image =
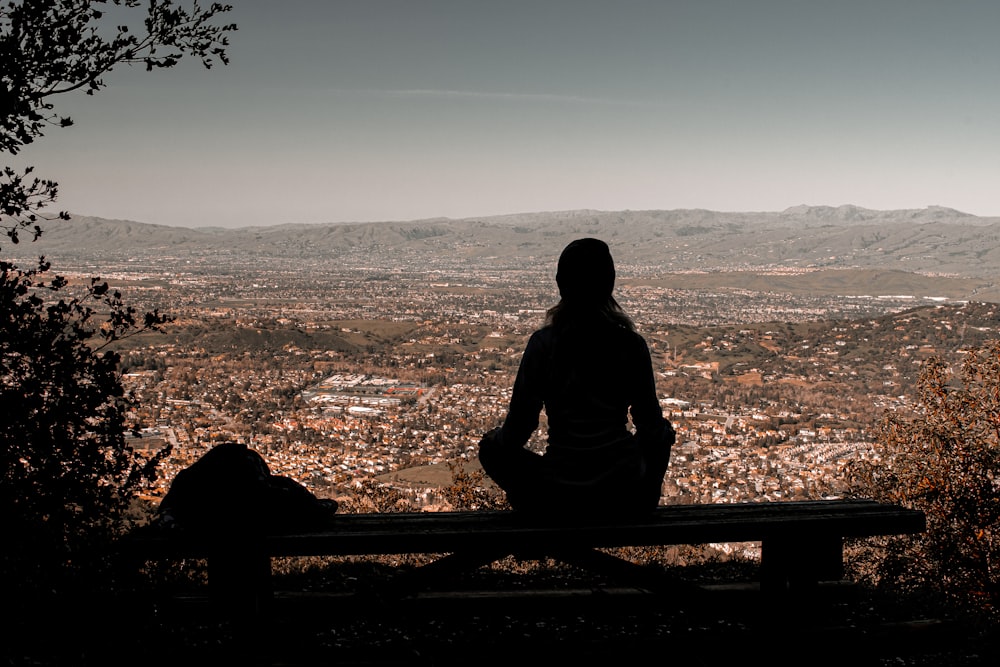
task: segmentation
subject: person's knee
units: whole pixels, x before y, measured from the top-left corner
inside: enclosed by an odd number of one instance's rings
[[[667,421],[664,427],[664,432],[663,436],[666,443],[671,446],[675,443],[676,439],[676,432],[671,422]]]
[[[661,477],[668,466],[673,444],[676,438],[676,433],[668,421],[657,437],[650,438],[644,444],[642,453],[648,468],[653,472],[659,473]]]
[[[500,428],[495,428],[483,435],[478,446],[478,455],[480,462],[489,475],[488,467],[493,466],[499,453],[500,445]]]

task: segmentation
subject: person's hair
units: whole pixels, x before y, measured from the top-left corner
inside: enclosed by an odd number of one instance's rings
[[[562,299],[558,303],[547,310],[545,324],[557,328],[561,328],[586,319],[596,319],[620,326],[635,332],[635,324],[612,296],[608,296],[606,300],[586,305],[572,302]]]
[[[635,331],[634,324],[612,295],[615,279],[615,269],[608,245],[602,241],[591,237],[572,241],[562,252],[558,260],[556,280],[562,299],[546,313],[546,324],[559,328],[584,320],[600,320]]]

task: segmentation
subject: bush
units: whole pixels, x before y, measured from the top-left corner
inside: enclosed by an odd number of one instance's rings
[[[147,460],[126,446],[127,414],[133,400],[123,392],[118,369],[119,355],[106,346],[131,332],[159,326],[165,318],[153,312],[137,323],[135,311],[122,305],[119,293],[110,292],[106,283],[92,282],[82,297],[63,297],[68,284],[61,276],[45,281],[49,267],[43,261],[36,270],[24,271],[0,261],[0,402],[6,415],[0,426],[0,525],[5,545],[0,555],[5,579],[18,588],[54,590],[68,584],[80,571],[100,560],[103,546],[126,525],[125,519],[136,491],[155,478],[155,467],[168,451]],[[111,313],[107,320],[96,321],[92,303]]]
[[[400,492],[389,485],[381,483],[371,478],[366,478],[355,482],[351,495],[342,502],[338,512],[358,514],[365,513],[396,513],[413,511],[412,507],[405,497]]]
[[[1000,566],[1000,348],[1000,341],[993,341],[969,353],[957,372],[935,357],[924,362],[918,381],[917,405],[911,414],[887,413],[878,430],[876,460],[858,466],[854,472],[854,490],[858,494],[923,510],[927,518],[927,530],[921,535],[883,541],[884,552],[870,574],[879,582],[900,586],[905,590],[930,592],[964,609],[996,616],[1000,593],[998,578]]]
[[[69,285],[63,277],[48,277],[49,264],[41,257],[36,268],[25,269],[0,261],[0,401],[5,417],[0,423],[0,569],[8,593],[20,593],[46,611],[54,607],[44,598],[83,583],[93,590],[101,585],[93,566],[103,564],[111,538],[127,524],[125,517],[134,492],[153,477],[158,459],[143,460],[124,444],[130,398],[124,394],[119,371],[120,357],[109,345],[127,336],[167,322],[156,311],[140,317],[97,277],[78,296],[67,296]],[[57,114],[53,99],[79,90],[92,95],[105,88],[104,76],[120,65],[143,64],[147,70],[171,68],[184,56],[195,56],[207,67],[216,62],[227,63],[228,34],[237,26],[216,23],[231,7],[220,3],[179,5],[173,0],[143,3],[131,0],[21,0],[0,4],[0,153],[13,156],[52,129],[72,126],[71,118]],[[0,167],[0,232],[12,243],[20,243],[22,235],[36,240],[42,233],[42,221],[70,219],[66,211],[48,215],[43,210],[57,200],[58,183],[34,176],[31,165],[20,169]]]
[[[460,460],[447,463],[452,476],[451,483],[442,489],[442,494],[454,511],[511,509],[504,492],[494,485],[480,469],[471,470],[464,466]]]

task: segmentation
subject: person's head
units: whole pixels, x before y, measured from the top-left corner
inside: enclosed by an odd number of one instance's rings
[[[611,297],[615,281],[615,268],[609,247],[605,242],[594,238],[583,238],[571,242],[562,252],[558,260],[556,279],[561,298],[566,301],[599,305]]]
[[[609,247],[605,242],[595,238],[582,238],[571,242],[562,251],[557,264],[556,280],[560,295],[560,302],[548,311],[547,323],[558,326],[596,315],[601,318],[631,329],[633,324],[612,296],[616,275],[614,264]]]

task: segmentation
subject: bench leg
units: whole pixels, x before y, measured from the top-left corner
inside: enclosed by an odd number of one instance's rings
[[[795,538],[785,537],[767,539],[762,542],[761,563],[761,589],[764,594],[778,596],[791,592],[807,592],[815,588],[820,581],[840,580],[843,576],[843,541],[841,537],[803,535]]]
[[[215,548],[208,559],[209,595],[214,606],[227,617],[242,620],[260,617],[269,612],[273,598],[270,557],[258,543],[238,541]]]

